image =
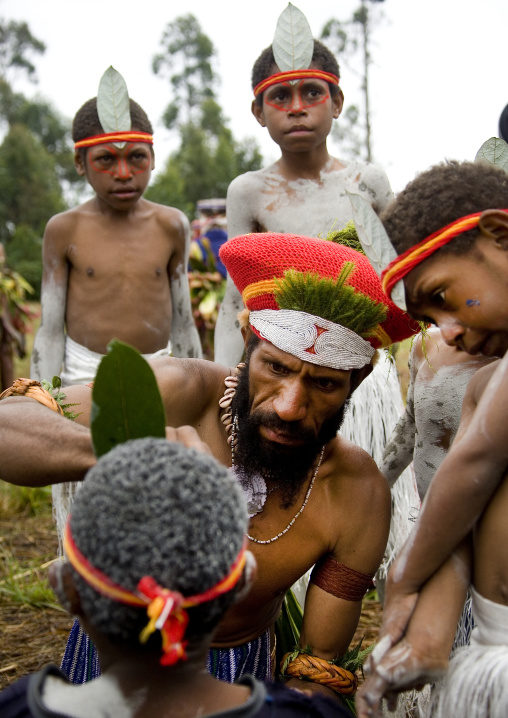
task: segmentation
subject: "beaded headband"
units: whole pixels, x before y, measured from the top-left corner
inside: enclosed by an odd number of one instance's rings
[[[76,545],[71,532],[69,516],[64,533],[64,546],[66,557],[80,576],[97,592],[117,602],[138,607],[146,607],[149,622],[139,636],[140,643],[145,643],[155,630],[161,631],[163,654],[160,661],[160,665],[173,665],[180,660],[187,660],[185,649],[188,642],[183,640],[189,619],[186,609],[214,599],[221,595],[230,591],[237,583],[242,574],[246,559],[245,544],[241,549],[227,576],[214,586],[200,594],[188,597],[184,597],[178,592],[160,587],[152,577],[144,576],[139,580],[136,593],[122,587],[97,568],[93,567]]]
[[[339,76],[317,69],[297,69],[283,72],[279,72],[266,78],[256,85],[254,89],[254,96],[256,97],[263,92],[269,87],[276,84],[297,80],[311,78],[320,79],[334,85],[339,85]]]
[[[422,262],[443,246],[459,235],[477,226],[484,210],[460,218],[433,233],[422,241],[410,248],[390,262],[382,273],[381,278],[382,287],[389,298],[394,286]],[[501,211],[508,212],[508,208]]]
[[[280,349],[304,361],[326,367],[344,370],[360,369],[370,362],[375,352],[374,347],[356,333],[346,327],[302,311],[265,309],[258,311],[250,311],[249,322],[256,334]]]
[[[108,143],[119,142],[142,143],[153,144],[153,135],[145,132],[127,131],[112,132],[95,135],[86,138],[75,143],[75,149]]]

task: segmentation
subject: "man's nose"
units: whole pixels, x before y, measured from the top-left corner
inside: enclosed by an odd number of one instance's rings
[[[273,408],[281,420],[289,422],[301,421],[307,417],[308,404],[307,391],[297,381],[289,382],[282,387],[273,401]]]

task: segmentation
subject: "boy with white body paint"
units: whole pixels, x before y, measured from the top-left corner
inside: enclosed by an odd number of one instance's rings
[[[436,679],[446,671],[456,622],[466,590],[471,583],[476,628],[472,631],[471,646],[453,656],[442,688],[434,693],[429,715],[440,717],[455,715],[483,718],[504,718],[508,712],[508,562],[505,548],[508,541],[506,514],[508,506],[508,452],[506,443],[508,379],[508,177],[502,170],[482,163],[450,163],[434,167],[409,184],[381,219],[399,254],[388,266],[382,278],[387,294],[394,296],[398,280],[403,280],[408,311],[416,318],[438,324],[446,343],[476,356],[503,357],[477,371],[469,383],[464,400],[459,433],[433,479],[416,527],[389,574],[381,639],[370,661],[370,675],[356,701],[361,718],[381,715],[381,698]]]
[[[78,111],[73,121],[74,159],[77,172],[86,178],[96,195],[92,199],[73,209],[55,216],[47,223],[43,243],[42,320],[35,340],[31,370],[32,378],[50,380],[58,374],[65,385],[91,382],[109,343],[114,337],[131,344],[147,357],[157,352],[186,357],[201,357],[199,337],[193,320],[186,272],[190,238],[189,221],[179,210],[149,202],[142,197],[154,166],[152,127],[143,109],[129,98],[124,81],[112,67],[102,77],[97,98],[89,101]]]
[[[339,84],[339,67],[336,59],[327,47],[313,38],[309,24],[301,12],[290,4],[280,17],[272,45],[263,51],[253,67],[252,81],[255,97],[251,109],[258,123],[266,128],[281,151],[281,158],[268,168],[240,175],[229,186],[227,197],[228,238],[249,233],[280,232],[324,238],[332,229],[341,230],[353,217],[347,191],[360,194],[380,213],[394,197],[388,179],[382,167],[359,161],[346,161],[331,156],[326,148],[333,121],[341,114],[344,98]],[[374,370],[354,394],[340,434],[367,451],[379,465],[385,444],[402,412],[403,404],[396,368],[383,351]],[[228,366],[236,365],[241,359],[244,347],[237,314],[243,309],[243,301],[232,280],[228,276],[226,294],[221,305],[215,333],[215,361]],[[408,518],[413,507],[419,503],[412,473],[408,468],[394,490],[394,503],[398,519],[393,522],[387,550],[388,562],[408,535],[411,525]],[[296,28],[300,48],[307,43],[307,53],[293,54],[289,27]],[[288,75],[292,67],[305,68]],[[384,578],[386,567],[384,563],[380,571]]]
[[[450,347],[444,342],[438,329],[427,329],[423,346],[421,334],[414,340],[409,359],[409,369],[410,379],[406,399],[406,408],[385,447],[380,469],[387,479],[390,487],[394,485],[403,470],[412,463],[419,495],[423,502],[433,476],[445,457],[458,430],[464,395],[470,380],[476,371],[493,360],[481,355],[471,356],[455,347]]]

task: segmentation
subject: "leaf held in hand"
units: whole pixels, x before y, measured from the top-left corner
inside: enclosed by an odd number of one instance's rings
[[[147,437],[165,438],[165,416],[163,403],[154,374],[149,364],[136,349],[118,340],[113,340],[108,346],[108,353],[101,361],[94,383],[92,395],[91,427],[92,439],[95,455],[99,457],[111,450],[114,446],[132,439]]]

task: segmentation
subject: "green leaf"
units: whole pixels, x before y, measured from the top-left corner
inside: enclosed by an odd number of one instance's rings
[[[120,73],[110,66],[103,75],[100,81],[97,98],[97,111],[101,125],[105,133],[123,131],[129,131],[131,128],[130,105],[127,86],[123,78]],[[120,148],[124,146],[125,142],[113,143]]]
[[[492,137],[482,144],[475,157],[475,161],[486,161],[499,167],[508,172],[508,144],[502,139],[496,137]]]
[[[308,69],[311,63],[314,47],[314,42],[310,26],[304,14],[289,2],[287,7],[279,16],[273,41],[272,48],[275,61],[280,71],[285,71],[297,69]]]
[[[137,350],[127,344],[115,339],[108,346],[108,353],[101,361],[94,383],[92,395],[91,427],[92,439],[95,455],[99,457],[111,450],[116,445],[132,439],[147,437],[165,437],[165,418],[164,407],[153,371],[148,363]]]

